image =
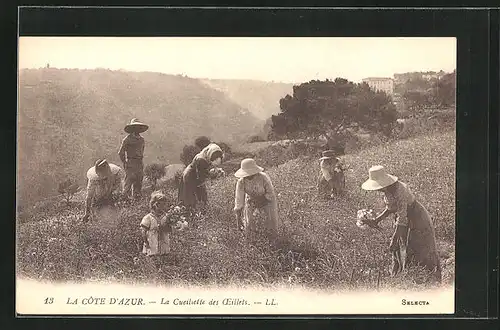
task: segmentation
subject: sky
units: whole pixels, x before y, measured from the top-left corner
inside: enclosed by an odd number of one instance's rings
[[[229,79],[251,79],[269,81],[298,83],[315,79],[323,80],[341,77],[356,82],[367,77],[392,77],[394,73],[401,73],[415,71],[443,71],[450,72],[456,69],[456,38],[450,38],[299,38],[261,38],[181,37],[19,37],[19,68],[42,68],[48,64],[55,68],[77,68],[82,69],[105,68],[113,70],[148,71],[185,75],[194,78]]]

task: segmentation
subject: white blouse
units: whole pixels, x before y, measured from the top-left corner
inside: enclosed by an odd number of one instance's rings
[[[260,196],[265,196],[266,199],[270,201],[274,201],[276,200],[274,188],[270,178],[267,173],[260,172],[251,180],[243,178],[238,179],[236,184],[235,197],[235,204],[234,211],[239,210],[243,208],[246,200],[253,199]]]

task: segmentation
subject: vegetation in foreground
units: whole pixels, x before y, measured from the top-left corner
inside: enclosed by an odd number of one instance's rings
[[[148,211],[147,198],[138,204],[103,213],[99,220],[84,225],[79,219],[83,214],[83,205],[62,203],[58,210],[40,211],[29,222],[18,224],[18,275],[41,280],[64,281],[83,281],[158,282],[176,285],[199,284],[208,285],[251,285],[292,286],[301,285],[311,288],[380,288],[417,288],[421,278],[427,275],[417,269],[392,279],[388,273],[390,258],[386,246],[393,227],[389,219],[382,223],[383,231],[361,230],[355,226],[356,211],[361,208],[372,207],[378,211],[382,207],[380,195],[364,193],[359,187],[366,178],[368,168],[375,164],[385,165],[390,172],[407,182],[433,216],[443,265],[443,284],[451,284],[454,277],[455,189],[455,133],[450,131],[385,144],[345,156],[345,160],[350,166],[347,176],[347,195],[331,202],[317,199],[315,185],[318,175],[318,163],[316,158],[302,157],[267,170],[278,193],[280,217],[284,220],[285,238],[280,249],[274,250],[262,241],[249,245],[236,229],[232,214],[235,178],[230,176],[209,182],[210,206],[205,215],[193,221],[189,230],[174,235],[173,246],[174,256],[160,273],[148,259],[140,254],[139,221]],[[173,200],[176,191],[170,191]]]

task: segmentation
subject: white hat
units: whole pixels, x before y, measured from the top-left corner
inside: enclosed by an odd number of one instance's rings
[[[256,164],[255,160],[251,158],[246,158],[248,159],[243,159],[241,162],[240,169],[233,175],[238,178],[242,178],[246,177],[262,172],[264,169]]]
[[[121,169],[120,167],[114,164],[110,163],[108,163],[106,159],[98,159],[95,164],[95,166],[92,166],[87,172],[87,178],[90,180],[100,180],[104,178],[108,177],[112,174],[114,174],[118,173]],[[104,170],[100,171],[96,171],[96,167],[100,167]]]
[[[362,184],[362,189],[372,191],[381,189],[391,185],[399,180],[397,177],[386,173],[383,166],[378,165],[370,168],[369,171],[369,179]]]

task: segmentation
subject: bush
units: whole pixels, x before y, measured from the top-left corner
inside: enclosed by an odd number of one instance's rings
[[[153,190],[156,188],[157,182],[157,181],[165,175],[165,170],[166,164],[154,163],[153,164],[149,164],[145,167],[144,172],[145,177],[151,182]]]
[[[183,150],[180,156],[180,161],[186,166],[190,164],[195,156],[197,155],[200,150],[198,147],[191,145],[185,145],[183,148]]]
[[[65,199],[67,204],[69,205],[71,200],[73,197],[78,191],[79,185],[73,181],[74,180],[68,179],[59,184],[58,188],[58,192],[63,195]]]
[[[248,138],[247,143],[264,142],[265,140],[265,139],[258,135],[253,135]]]
[[[423,114],[418,117],[410,118],[406,119],[398,129],[393,132],[392,139],[404,139],[441,131],[446,130],[454,129],[455,125],[456,115],[455,111],[435,111],[429,113]]]
[[[51,216],[40,212],[36,215],[39,222],[22,223],[19,227],[17,257],[20,275],[43,280],[87,281],[108,279],[121,282],[156,282],[164,284],[229,285],[303,286],[308,289],[351,288],[372,290],[397,288],[410,289],[423,287],[414,283],[427,275],[418,269],[406,272],[395,278],[389,277],[390,255],[386,251],[393,228],[390,219],[380,223],[383,231],[359,230],[355,225],[357,209],[369,207],[377,211],[384,208],[379,194],[364,193],[359,187],[367,177],[369,167],[383,160],[387,165],[388,170],[408,184],[418,199],[429,211],[433,219],[440,253],[443,240],[447,242],[447,252],[444,271],[444,283],[452,283],[454,277],[455,193],[455,136],[453,132],[444,132],[385,144],[344,157],[350,168],[346,176],[347,195],[334,201],[322,201],[316,197],[316,182],[319,172],[319,162],[301,157],[278,167],[266,169],[276,190],[279,216],[284,226],[284,238],[276,249],[259,240],[250,245],[235,227],[233,214],[235,178],[231,176],[207,182],[209,204],[203,216],[196,218],[197,226],[172,235],[172,253],[176,258],[175,264],[165,263],[160,273],[141,252],[138,225],[141,218],[149,212],[147,196],[139,203],[121,208],[117,214],[110,213],[95,223],[83,224],[79,219],[85,210],[63,208]],[[175,199],[175,190],[168,194]],[[439,164],[435,163],[436,157],[440,158]]]
[[[203,149],[211,143],[211,139],[206,136],[201,136],[197,138],[196,137],[194,144],[197,147],[201,150]]]

